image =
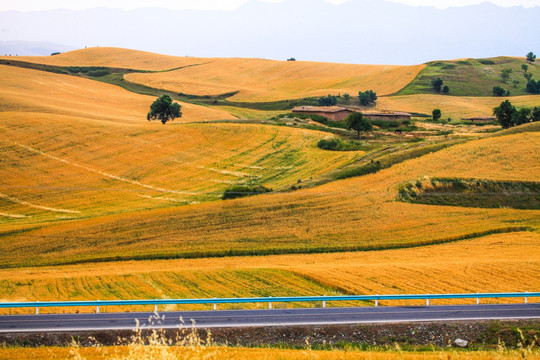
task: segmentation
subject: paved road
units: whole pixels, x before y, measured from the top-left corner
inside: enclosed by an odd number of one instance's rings
[[[187,312],[167,312],[159,313],[160,320],[153,320],[153,328],[197,327],[201,328],[309,325],[416,322],[505,319],[540,319],[540,304],[514,304],[507,305],[432,306],[388,307],[326,308],[298,309],[211,311]],[[116,330],[135,329],[138,320],[140,327],[149,327],[149,318],[157,316],[153,313],[102,313],[93,314],[23,315],[0,316],[0,333],[19,332],[81,331],[104,330]]]

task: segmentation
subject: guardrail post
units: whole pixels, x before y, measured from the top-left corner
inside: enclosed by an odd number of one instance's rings
[[[326,306],[326,300],[323,300],[323,308],[327,307]],[[325,296],[327,295],[322,295]]]
[[[269,309],[272,309],[272,302],[269,302]],[[271,296],[270,295],[270,297],[271,297]]]
[[[427,297],[426,300],[426,306],[430,306],[430,301],[429,297]],[[431,294],[426,294],[429,296]]]
[[[378,307],[378,300],[379,302],[378,298],[376,299],[375,300],[375,307]],[[378,296],[378,294],[375,295]]]
[[[36,315],[40,314],[39,313],[39,306],[36,306]],[[40,301],[35,301],[38,302]]]
[[[529,303],[528,302],[528,298],[529,297],[525,296],[525,304]],[[526,295],[528,292],[529,291],[526,291]]]
[[[476,304],[479,305],[480,303],[480,299],[478,296],[477,298],[476,300],[477,300]],[[476,294],[478,295],[478,293]]]
[[[213,310],[216,311],[217,309],[217,303],[214,303],[213,306]],[[216,299],[215,297],[214,299]]]
[[[158,305],[159,304],[155,303],[154,312],[157,313],[158,313]]]
[[[96,313],[100,313],[100,305],[97,305],[96,309]],[[101,300],[97,300],[98,302]]]

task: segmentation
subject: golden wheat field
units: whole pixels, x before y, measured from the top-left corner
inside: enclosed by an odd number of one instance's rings
[[[261,257],[240,257],[116,262],[70,265],[55,267],[0,269],[0,301],[32,301],[102,299],[191,298],[332,295],[438,293],[513,292],[533,291],[540,286],[540,234],[523,232],[519,233],[490,235],[476,239],[416,248],[331,254],[277,255]],[[206,305],[182,306],[166,305],[159,310],[198,309],[210,309]],[[247,304],[223,305],[218,308],[265,308],[267,304]],[[277,304],[273,307],[303,307],[322,306],[318,303]],[[379,305],[416,305],[423,301],[386,301]],[[71,309],[41,309],[45,312],[93,311],[87,308]],[[101,311],[131,311],[136,308],[108,307]],[[34,309],[10,309],[1,313],[28,313]],[[328,306],[357,306],[361,304],[352,302],[343,303],[335,302]],[[433,304],[446,304],[452,300],[436,300]],[[458,303],[474,303],[474,300],[457,300]],[[494,299],[486,299],[481,302],[498,302]],[[152,310],[138,306],[136,310]],[[524,299],[514,299],[520,303]]]
[[[518,107],[531,107],[540,106],[540,97],[533,95],[509,97],[510,98],[484,97],[463,97],[439,95],[420,94],[416,95],[405,95],[380,97],[377,102],[377,107],[381,110],[396,110],[428,114],[432,113],[433,109],[438,108],[442,111],[443,118],[450,118],[457,120],[464,118],[480,116],[483,117],[492,116],[494,107],[498,106],[504,99],[509,99],[514,106]]]
[[[20,56],[16,57],[17,60],[41,64],[60,66],[95,66],[123,68],[152,71],[159,71],[168,70],[180,67],[203,63],[208,60],[202,58],[169,56],[165,55],[135,50],[109,47],[93,47],[69,52],[53,56]],[[0,59],[13,60],[15,57],[9,57],[1,56]]]
[[[228,124],[190,124],[170,123],[164,126],[157,122],[146,122],[146,112],[154,98],[130,93],[117,87],[75,77],[4,66],[0,66],[0,95],[2,110],[0,114],[0,167],[2,174],[0,181],[0,219],[3,230],[25,225],[92,217],[112,213],[167,207],[177,207],[196,202],[216,201],[229,186],[257,182],[273,188],[294,184],[299,180],[321,175],[350,161],[363,153],[342,153],[322,151],[316,147],[317,141],[327,135],[319,132],[281,127]],[[183,103],[184,121],[194,122],[232,118],[227,112]]]
[[[394,350],[382,351],[335,350],[331,351],[301,350],[267,349],[234,348],[220,347],[169,347],[161,346],[145,347],[132,347],[66,348],[49,347],[45,348],[8,348],[0,350],[0,360],[22,360],[42,358],[85,359],[91,360],[98,359],[206,359],[224,359],[239,360],[243,359],[264,360],[281,360],[285,359],[298,360],[302,359],[317,360],[340,360],[344,359],[357,360],[385,360],[392,359],[425,360],[498,360],[524,358],[532,360],[540,358],[538,351],[520,350],[480,351],[451,351],[410,352]]]
[[[474,237],[494,231],[512,232],[524,228],[538,229],[540,218],[538,211],[530,210],[468,208],[411,204],[395,201],[399,184],[428,176],[475,178],[498,180],[538,181],[540,174],[539,144],[540,136],[538,132],[521,133],[487,138],[448,148],[413,160],[407,161],[375,174],[336,182],[291,193],[280,193],[230,201],[201,204],[184,207],[139,212],[64,223],[5,237],[14,240],[0,243],[1,252],[11,255],[1,261],[4,266],[59,263],[64,259],[79,261],[123,259],[148,259],[164,257],[209,256],[239,254],[265,254],[283,251],[288,252],[339,251],[428,244],[464,237]]]
[[[326,95],[330,92],[334,95],[348,93],[355,96],[360,89],[371,89],[381,95],[395,93],[412,81],[424,66],[358,65],[307,62],[299,61],[291,62],[256,59],[236,59],[214,59],[205,64],[194,66],[165,73],[146,73],[129,74],[124,77],[129,81],[142,84],[152,87],[197,95],[215,95],[239,91],[231,100],[238,101],[253,101],[258,102],[300,98]]]

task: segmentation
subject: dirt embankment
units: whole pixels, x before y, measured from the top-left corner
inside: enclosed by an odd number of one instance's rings
[[[212,343],[216,345],[226,345],[248,347],[280,347],[303,348],[308,344],[314,348],[340,348],[348,346],[363,347],[394,346],[398,344],[406,346],[427,346],[444,347],[451,346],[456,339],[467,340],[469,348],[491,348],[503,343],[505,347],[540,346],[540,320],[527,320],[529,321],[481,322],[423,323],[409,323],[361,325],[307,326],[210,329]],[[29,333],[7,334],[0,334],[0,346],[18,346],[29,347],[52,346],[71,346],[74,340],[85,346],[100,344],[104,346],[125,344],[129,344],[134,331],[99,331],[79,333],[55,333],[33,334]],[[191,330],[165,330],[162,335],[173,340],[180,334]],[[207,339],[208,330],[197,330],[203,339]]]

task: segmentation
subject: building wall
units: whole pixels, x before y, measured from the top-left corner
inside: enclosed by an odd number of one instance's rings
[[[392,116],[374,115],[364,114],[365,117],[371,120],[393,121],[411,120],[411,116],[401,115],[395,116],[397,115]]]
[[[296,113],[309,114],[322,116],[332,121],[341,121],[345,119],[351,112],[352,111],[343,111],[331,113],[323,112],[315,112],[301,111],[303,112],[298,112]]]

